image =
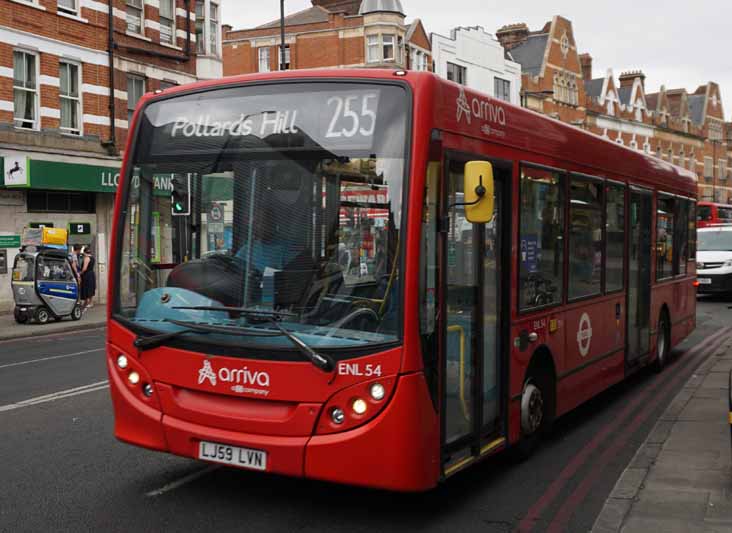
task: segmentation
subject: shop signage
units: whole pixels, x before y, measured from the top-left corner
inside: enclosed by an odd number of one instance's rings
[[[29,159],[27,157],[15,156],[4,157],[4,174],[3,172],[4,183],[6,187],[29,187],[30,185]]]
[[[45,227],[51,228],[55,227],[53,222],[32,222],[28,224],[30,228],[36,228],[34,229]]]
[[[38,160],[30,160],[30,171],[32,187],[38,189],[116,193],[119,182],[119,167],[112,167],[77,164],[62,162]]]
[[[91,223],[69,223],[69,235],[87,235],[91,234]]]
[[[0,248],[19,248],[21,245],[21,235],[0,235]]]

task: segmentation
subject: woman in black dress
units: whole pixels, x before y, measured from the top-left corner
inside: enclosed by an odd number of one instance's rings
[[[82,253],[81,270],[81,286],[80,297],[85,310],[86,309],[93,307],[92,301],[96,291],[96,279],[94,270],[95,260],[88,247],[85,247]]]

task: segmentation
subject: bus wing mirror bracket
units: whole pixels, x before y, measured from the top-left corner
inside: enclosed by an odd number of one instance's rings
[[[479,224],[492,222],[494,214],[494,182],[493,167],[491,163],[484,161],[471,161],[465,164],[464,175],[464,184],[465,214],[466,218],[469,222]]]

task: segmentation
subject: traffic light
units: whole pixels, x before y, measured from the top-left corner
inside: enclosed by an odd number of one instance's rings
[[[190,177],[189,175],[186,176],[173,176],[171,181],[172,185],[171,200],[171,210],[173,216],[187,216],[191,214]]]

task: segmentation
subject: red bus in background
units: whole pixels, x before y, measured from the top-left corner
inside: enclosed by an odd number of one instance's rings
[[[701,228],[719,224],[732,224],[732,205],[721,204],[717,203],[700,201],[697,208],[697,227]]]
[[[142,447],[248,469],[403,491],[424,491],[478,460],[512,446],[528,454],[554,419],[648,364],[662,368],[670,350],[695,328],[696,181],[690,172],[559,122],[424,73],[380,70],[326,70],[261,74],[200,83],[144,96],[134,116],[116,204],[111,260],[107,357],[117,439]],[[167,180],[174,184],[172,193],[159,185]]]

